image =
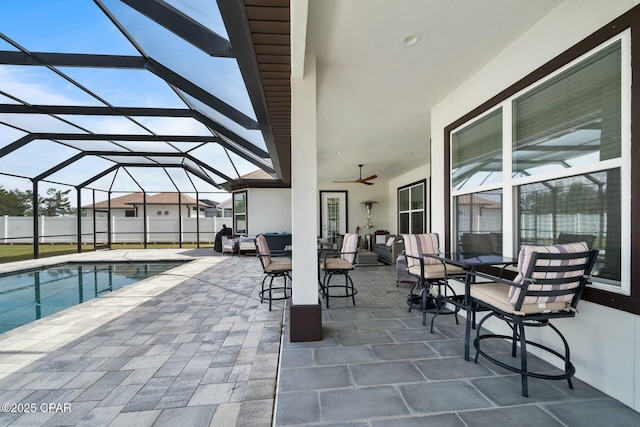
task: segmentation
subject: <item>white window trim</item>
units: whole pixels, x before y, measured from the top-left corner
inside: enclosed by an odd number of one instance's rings
[[[627,29],[609,40],[508,98],[497,105],[452,130],[449,135],[450,159],[449,170],[453,171],[453,137],[455,133],[498,109],[502,109],[503,130],[503,171],[512,171],[512,133],[513,101],[598,52],[619,41],[621,46],[621,157],[559,171],[537,174],[530,177],[512,178],[512,173],[503,173],[503,178],[501,183],[456,190],[452,189],[449,204],[454,207],[454,197],[503,188],[503,206],[508,208],[503,208],[503,230],[511,230],[514,238],[517,234],[517,211],[515,203],[515,193],[520,185],[574,176],[616,168],[621,170],[621,255],[621,279],[619,284],[613,285],[595,278],[589,286],[598,289],[627,296],[631,295],[631,240],[627,236],[631,235],[631,142],[631,30]],[[515,238],[503,240],[503,253],[510,256],[514,251]],[[451,209],[450,214],[451,233],[450,237],[453,241],[456,234],[455,225],[455,209]]]

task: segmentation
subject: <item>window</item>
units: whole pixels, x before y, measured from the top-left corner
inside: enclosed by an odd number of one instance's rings
[[[459,250],[476,251],[480,245],[476,243],[482,240],[492,241],[491,245],[482,245],[491,251],[501,253],[503,244],[502,240],[503,176],[503,115],[502,108],[497,108],[452,134],[451,149],[452,168],[451,179],[454,192],[453,203],[455,215],[454,228],[454,247]]]
[[[161,216],[162,215],[162,211],[158,210],[157,213],[158,216]]]
[[[135,210],[125,210],[125,217],[135,217]]]
[[[426,198],[425,193],[426,185],[425,180],[398,188],[397,200],[398,206],[398,234],[418,234],[425,233],[426,226],[425,203]]]
[[[168,216],[169,215],[169,211],[167,210],[165,210],[164,213],[165,216]]]
[[[491,252],[502,252],[502,208],[503,204],[502,189],[496,189],[482,192],[465,194],[454,197],[454,203],[456,215],[456,219],[455,223],[457,247],[461,247],[462,240],[464,235],[486,234],[490,234],[497,239]]]
[[[480,119],[453,134],[452,139],[452,188],[459,190],[478,188],[502,182],[502,109],[499,108]]]
[[[628,30],[521,91],[508,96],[494,108],[452,129],[450,136],[452,222],[454,227],[452,235],[454,244],[458,246],[465,233],[501,234],[503,229],[515,231],[513,240],[503,242],[503,253],[516,255],[521,246],[554,244],[569,236],[587,241],[600,251],[593,273],[593,287],[626,295],[630,294],[630,242],[623,242],[622,236],[629,236],[631,211],[629,201],[631,193],[630,155],[630,90],[623,90],[630,87],[630,36]]]
[[[233,193],[233,219],[234,229],[236,234],[247,234],[247,191],[242,191],[244,192]]]
[[[619,285],[621,278],[620,250],[621,244],[621,200],[620,169],[614,169],[523,185],[518,187],[519,219],[519,234],[518,239],[521,245],[528,244],[545,245],[557,243],[558,238],[562,233],[581,236],[587,241],[593,237],[593,247],[600,249],[598,261],[593,271],[593,276],[598,278],[601,282]],[[617,220],[610,221],[609,217]]]

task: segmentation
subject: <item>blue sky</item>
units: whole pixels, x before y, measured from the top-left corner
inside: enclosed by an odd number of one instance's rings
[[[140,55],[93,1],[85,0],[3,0],[0,4],[0,32],[29,51],[44,52]],[[250,117],[255,117],[234,59],[210,57],[130,9],[118,0],[102,0],[105,5],[138,41],[148,55],[186,77]],[[168,86],[152,73],[139,70],[93,69],[60,67],[60,71],[91,90],[112,105],[120,107],[160,107],[185,108],[184,104]],[[104,105],[61,77],[43,67],[32,67],[0,65],[0,89],[31,104],[74,105]],[[36,141],[0,160],[0,172],[32,176],[75,154],[77,150],[46,141]],[[214,0],[164,0],[224,37],[228,37]],[[248,173],[258,168],[235,154],[226,152],[215,144],[198,149],[198,157],[232,177]],[[176,119],[142,117],[136,119],[157,134],[207,135],[209,131],[199,122],[190,118]],[[92,133],[146,133],[144,129],[122,117],[60,117],[72,120]],[[31,132],[43,131],[80,132],[76,128],[46,116],[4,114],[0,119]],[[99,159],[84,159],[50,178],[63,182],[80,183],[92,170],[101,171],[109,162]],[[147,168],[137,171],[135,176],[150,191],[172,191],[173,187],[163,169]],[[264,142],[259,131],[249,131],[212,111],[207,111],[213,118],[264,150]],[[114,183],[126,191],[138,191],[137,185],[124,173],[110,175],[95,183],[107,188]],[[0,148],[23,136],[21,131],[0,124]],[[0,174],[0,185],[6,188],[31,189],[29,181]],[[173,181],[190,186],[184,173],[170,169]],[[216,190],[197,178],[193,182],[201,190]],[[0,39],[0,50],[17,50]],[[16,103],[1,94],[0,103]],[[42,192],[53,185],[43,182],[40,187]],[[176,144],[181,151],[188,146]],[[234,160],[235,168],[229,161],[229,156]],[[221,195],[218,199],[226,199],[229,195]],[[100,145],[92,142],[91,147]]]

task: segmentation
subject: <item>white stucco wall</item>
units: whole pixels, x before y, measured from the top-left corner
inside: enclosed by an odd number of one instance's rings
[[[558,7],[477,73],[433,108],[431,113],[433,166],[432,177],[433,232],[444,233],[444,210],[437,207],[444,205],[444,182],[442,162],[437,162],[444,157],[444,128],[448,125],[606,24],[639,3],[637,0],[600,0],[596,1],[567,0]],[[571,346],[573,362],[576,366],[576,377],[603,391],[640,412],[640,317],[584,301],[579,306],[579,313],[575,319],[566,319],[555,323],[565,334]],[[553,341],[545,343],[556,348],[558,344]],[[546,337],[552,336],[546,331],[540,331]]]
[[[254,236],[262,233],[275,232],[284,232],[291,233],[292,229],[291,218],[291,189],[268,189],[254,188],[248,190],[247,198],[248,216],[248,234]]]
[[[179,216],[179,210],[177,205],[156,205],[148,204],[146,210],[147,216],[152,217],[175,217]],[[125,217],[125,212],[128,210],[136,210],[137,208],[138,217],[143,216],[143,205],[132,205],[131,208],[126,209],[118,208],[111,209],[111,216],[120,217]],[[196,211],[193,210],[193,206],[186,206],[182,206],[182,217],[196,217]],[[93,215],[93,210],[89,208],[85,209],[88,218]],[[95,215],[98,217],[106,217],[108,213],[100,211]],[[199,217],[205,217],[205,212],[203,211],[198,211]],[[159,210],[162,215],[157,215]],[[164,215],[165,211],[167,211],[168,215]]]

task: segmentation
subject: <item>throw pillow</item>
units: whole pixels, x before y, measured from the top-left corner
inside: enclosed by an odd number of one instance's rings
[[[386,242],[386,246],[390,247],[394,244],[395,240],[395,236],[390,236]]]

